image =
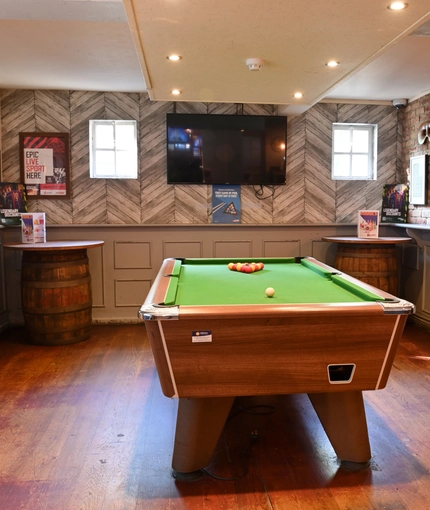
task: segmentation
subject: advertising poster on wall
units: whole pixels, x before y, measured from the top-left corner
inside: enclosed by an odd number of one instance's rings
[[[402,184],[388,184],[383,186],[381,223],[407,223],[407,217],[409,201],[409,186]]]
[[[0,221],[1,225],[19,225],[21,222],[21,213],[27,212],[27,205],[25,185],[21,183],[7,182],[0,182]]]
[[[69,135],[66,133],[20,133],[21,178],[26,186],[28,198],[36,197],[39,198],[70,198],[70,192],[69,147]]]
[[[237,223],[241,223],[241,204],[240,185],[213,185],[212,210],[212,223],[226,224]]]

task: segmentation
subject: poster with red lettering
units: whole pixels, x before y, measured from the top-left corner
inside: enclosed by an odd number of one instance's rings
[[[35,198],[70,198],[70,168],[69,137],[69,133],[46,133],[37,132],[33,133],[19,133],[20,147],[21,179],[26,186],[28,199]]]

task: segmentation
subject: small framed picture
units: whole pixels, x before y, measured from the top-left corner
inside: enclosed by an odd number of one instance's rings
[[[32,132],[30,133],[20,133],[19,138],[21,169],[21,180],[26,186],[28,199],[35,198],[39,199],[48,198],[70,198],[70,170],[69,137],[69,133],[58,133]]]
[[[410,157],[410,183],[409,200],[411,204],[418,205],[426,205],[427,201],[427,182],[428,160],[428,155],[423,155]]]

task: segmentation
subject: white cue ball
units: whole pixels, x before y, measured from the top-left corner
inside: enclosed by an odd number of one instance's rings
[[[267,288],[265,292],[268,297],[273,297],[275,293],[275,289],[274,289],[270,287],[268,288]]]

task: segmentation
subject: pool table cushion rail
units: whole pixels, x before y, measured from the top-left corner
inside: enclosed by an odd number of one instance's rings
[[[362,317],[364,321],[366,317],[391,314],[396,315],[402,314],[409,315],[413,312],[409,302],[402,300],[394,302],[369,302],[355,303],[289,304],[257,305],[250,306],[241,304],[235,305],[177,305],[169,306],[154,304],[142,305],[139,311],[139,318],[147,322],[152,321],[179,320],[197,319],[204,314],[210,314],[213,319],[239,319],[244,318],[253,319],[257,317],[261,319],[290,318],[308,316],[316,317],[324,315],[328,312],[333,316]]]

